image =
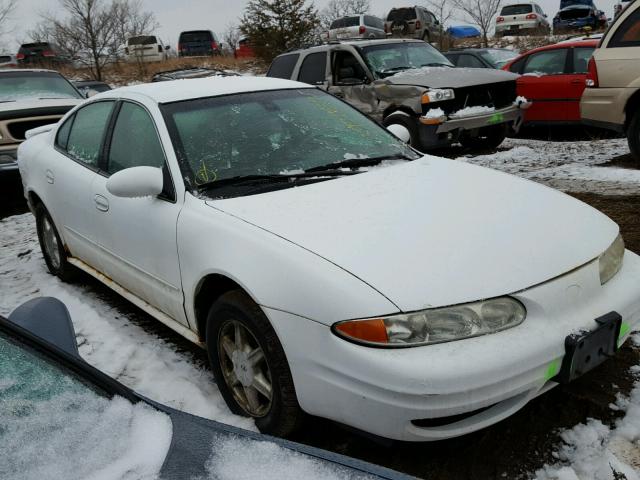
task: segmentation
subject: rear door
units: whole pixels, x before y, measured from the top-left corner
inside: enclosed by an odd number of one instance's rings
[[[614,33],[608,35],[607,43],[595,51],[594,56],[597,63],[598,75],[601,85],[613,88],[628,88],[632,86],[637,89],[637,82],[640,77],[640,33],[640,7],[637,2],[627,7],[616,21],[616,25],[610,30]]]
[[[107,126],[114,106],[114,101],[101,101],[91,103],[80,109],[62,125],[57,134],[55,148],[42,173],[46,178],[48,188],[45,201],[48,209],[72,256],[80,259],[95,268],[100,269],[100,254],[98,244],[98,234],[96,230],[96,218],[98,203],[91,188],[93,182],[96,178]]]
[[[580,109],[580,100],[585,88],[586,75],[588,70],[588,62],[594,52],[594,47],[576,47],[571,49],[570,60],[570,71],[566,76],[568,96],[567,109],[567,120],[578,122],[581,120]]]
[[[532,106],[526,111],[525,122],[540,121],[554,121],[563,122],[568,120],[569,89],[566,74],[569,48],[557,48],[536,52],[528,56],[524,64],[517,62],[521,67],[521,71],[515,72],[523,75],[517,79],[518,94],[533,102]]]

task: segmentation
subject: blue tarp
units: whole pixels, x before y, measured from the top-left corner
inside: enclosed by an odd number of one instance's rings
[[[447,29],[447,31],[452,38],[464,38],[477,37],[481,35],[481,33],[476,27],[470,26],[452,26]]]

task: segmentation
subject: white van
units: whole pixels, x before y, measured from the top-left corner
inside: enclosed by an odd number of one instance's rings
[[[127,62],[135,63],[136,62],[158,62],[165,61],[168,56],[168,51],[170,47],[164,45],[160,38],[154,35],[142,35],[140,36],[130,37],[127,41],[125,52]]]

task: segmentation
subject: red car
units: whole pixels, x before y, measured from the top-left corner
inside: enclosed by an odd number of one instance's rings
[[[246,38],[242,38],[238,41],[238,45],[234,52],[234,58],[255,58],[255,53],[248,39]]]
[[[523,96],[533,103],[531,107],[525,111],[525,124],[574,123],[580,123],[580,100],[585,87],[585,81],[588,69],[588,61],[599,41],[588,39],[560,43],[535,49],[523,54],[506,64],[502,69],[522,75],[517,81],[517,94]]]

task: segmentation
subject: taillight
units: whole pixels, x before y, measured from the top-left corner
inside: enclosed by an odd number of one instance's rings
[[[365,26],[360,26],[359,29],[359,34],[361,35],[365,33],[366,31],[366,30]]]
[[[537,14],[533,13],[526,15],[526,17],[525,18],[529,20],[533,20],[537,19]]]
[[[418,20],[416,20],[415,23],[415,29],[417,30],[421,29],[421,22]]]
[[[17,60],[24,60],[25,58],[25,54],[21,53],[18,53],[16,56]]]
[[[212,43],[211,41],[211,46],[212,50],[218,50],[218,45],[214,40]]]
[[[505,20],[504,17],[501,16],[497,17],[496,22],[497,23],[505,22],[503,21]]]
[[[55,53],[47,50],[42,52],[42,56],[47,57],[54,57],[55,55]]]
[[[599,86],[598,77],[597,66],[595,61],[593,57],[590,57],[588,64],[588,69],[585,84],[588,87],[594,88]]]

